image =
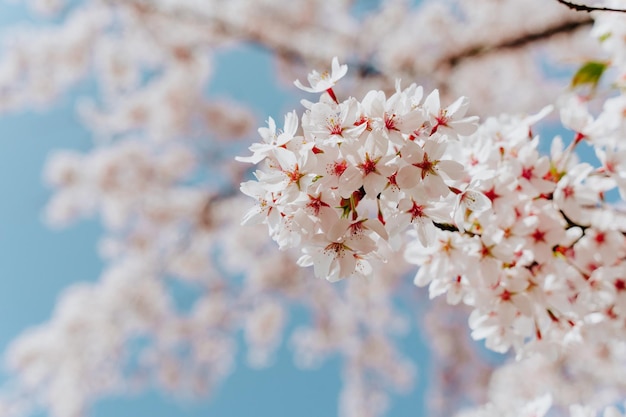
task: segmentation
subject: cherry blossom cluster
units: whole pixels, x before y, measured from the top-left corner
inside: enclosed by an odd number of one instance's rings
[[[475,339],[484,339],[491,349],[505,351],[510,347],[540,350],[554,355],[570,344],[603,343],[623,338],[626,315],[626,215],[617,201],[626,197],[623,140],[626,124],[623,82],[623,46],[616,46],[625,20],[611,16],[599,21],[595,31],[597,37],[617,38],[606,45],[616,76],[617,95],[606,99],[599,114],[592,116],[590,100],[575,94],[565,96],[559,106],[562,125],[573,132],[567,147],[559,136],[552,139],[550,155],[541,155],[538,150],[539,138],[532,135],[533,125],[541,115],[524,119],[505,117],[487,120],[475,134],[465,140],[462,161],[476,181],[476,189],[491,200],[491,208],[481,213],[464,226],[465,233],[438,229],[435,246],[427,246],[415,239],[407,248],[407,259],[420,266],[415,281],[418,285],[430,285],[431,296],[446,294],[449,303],[463,302],[474,307],[470,322]],[[595,152],[598,163],[579,162],[574,149],[585,144]]]
[[[617,98],[607,101],[605,111],[599,116],[594,128],[589,120],[589,133],[575,132],[574,138],[565,149],[559,137],[553,140],[550,156],[542,156],[537,149],[539,138],[530,135],[533,119],[516,120],[488,119],[476,134],[464,141],[463,161],[473,176],[482,178],[475,187],[492,202],[491,207],[464,225],[464,233],[439,229],[433,245],[424,245],[416,240],[409,245],[406,255],[411,262],[421,265],[414,282],[418,285],[430,285],[431,297],[446,293],[449,303],[463,302],[476,308],[469,321],[476,339],[485,338],[488,347],[503,352],[512,346],[518,349],[525,345],[541,345],[541,349],[558,349],[564,345],[583,341],[598,332],[609,339],[621,333],[626,315],[624,276],[626,272],[626,216],[605,197],[615,188],[623,195],[623,173],[615,156],[620,152],[619,134],[606,132],[606,118],[624,116],[609,109]],[[595,145],[601,167],[578,162],[573,151],[583,140]],[[561,109],[565,126],[580,121],[581,107],[571,102]]]
[[[395,93],[388,97],[381,91],[371,91],[360,101],[351,97],[342,101],[337,100],[333,86],[347,71],[347,65],[340,65],[335,57],[331,73],[312,72],[309,76],[310,87],[305,87],[297,80],[296,85],[307,92],[322,93],[318,102],[303,102],[306,109],[300,120],[295,111],[286,115],[283,130],[278,130],[272,118],[268,122],[268,127],[258,130],[264,142],[251,145],[252,156],[237,158],[243,162],[263,163],[255,173],[256,180],[241,183],[241,191],[257,200],[257,204],[245,217],[244,223],[267,222],[272,237],[282,248],[301,247],[302,255],[298,262],[302,266],[314,265],[315,275],[334,281],[353,275],[370,275],[372,262],[383,245],[399,248],[405,238],[403,233],[412,223],[416,227],[420,241],[426,244],[434,238],[437,227],[446,227],[465,217],[468,210],[476,215],[489,207],[488,199],[468,186],[466,169],[456,159],[458,136],[472,134],[477,126],[477,117],[465,117],[468,101],[462,97],[447,107],[442,107],[437,90],[424,97],[423,89],[414,84],[403,90],[397,84]]]
[[[306,110],[299,121],[295,111],[285,117],[284,130],[277,130],[274,120],[259,131],[264,142],[251,146],[252,155],[238,160],[262,164],[253,181],[242,183],[241,190],[258,201],[243,222],[264,222],[280,248],[300,247],[299,266],[314,266],[315,275],[332,281],[354,275],[369,276],[380,247],[401,248],[408,228],[413,236],[406,249],[407,260],[420,266],[415,281],[418,286],[430,285],[431,297],[446,293],[449,304],[463,302],[475,308],[469,320],[475,339],[485,339],[488,347],[499,352],[526,347],[555,354],[568,343],[579,343],[599,332],[606,339],[621,334],[626,315],[626,216],[606,199],[613,189],[626,196],[626,172],[623,166],[624,95],[607,100],[603,112],[594,120],[576,95],[561,106],[563,124],[574,131],[574,138],[566,148],[559,136],[553,140],[549,157],[538,152],[539,137],[532,135],[533,125],[550,111],[549,107],[534,117],[489,118],[478,130],[476,117],[464,117],[468,102],[462,97],[446,108],[441,107],[437,90],[424,97],[422,88],[413,85],[403,90],[398,86],[389,98],[381,91],[371,91],[361,101],[351,98],[339,102],[334,91],[335,84],[348,70],[334,58],[331,73],[311,72],[308,87],[296,80],[296,86],[311,93],[322,93],[318,103],[304,102]],[[583,141],[593,145],[602,166],[579,163],[573,150]]]

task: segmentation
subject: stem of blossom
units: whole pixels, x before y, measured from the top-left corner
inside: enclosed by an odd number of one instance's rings
[[[377,198],[377,206],[378,210],[377,217],[381,224],[385,225],[386,222],[385,222],[380,206],[380,200],[381,199]]]
[[[579,132],[576,132],[574,139],[569,145],[564,152],[564,157],[563,157],[561,166],[563,167],[566,166],[569,159],[571,155],[576,147],[585,137],[585,135]]]
[[[365,192],[363,187],[359,188],[361,189],[355,191],[351,194],[349,198],[343,198],[341,199],[339,208],[343,210],[341,217],[344,218],[348,218],[350,213],[352,213],[352,219],[355,220],[358,218],[358,214],[356,208],[361,200],[365,196]]]
[[[358,201],[355,201],[355,197],[354,192],[350,197],[350,208],[352,212],[352,220],[356,220],[358,216],[358,214],[356,210],[356,207],[358,203]]]
[[[585,137],[585,135],[579,132],[577,132],[575,137],[574,140],[574,145],[576,145],[582,141]]]
[[[335,103],[339,104],[339,103],[335,94],[332,88],[330,88],[325,91],[328,93]]]

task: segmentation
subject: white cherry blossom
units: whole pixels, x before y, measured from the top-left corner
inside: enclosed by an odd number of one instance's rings
[[[320,72],[313,70],[307,77],[310,86],[304,86],[298,79],[294,83],[297,87],[304,91],[314,93],[318,93],[330,90],[337,82],[346,75],[348,68],[346,64],[340,65],[337,57],[334,57],[331,66],[331,73],[326,71]]]

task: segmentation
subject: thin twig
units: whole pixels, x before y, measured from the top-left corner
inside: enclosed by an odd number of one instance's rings
[[[606,7],[589,6],[585,5],[577,4],[564,0],[556,0],[560,3],[574,10],[579,11],[591,12],[592,11],[598,11],[619,12],[626,13],[626,9],[618,9]]]

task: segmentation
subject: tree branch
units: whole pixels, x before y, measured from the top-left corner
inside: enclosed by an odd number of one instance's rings
[[[592,24],[593,20],[590,18],[579,20],[572,20],[561,22],[553,26],[548,27],[540,31],[528,33],[524,36],[504,40],[499,43],[492,45],[478,45],[459,52],[456,54],[447,57],[439,63],[438,67],[444,67],[452,68],[458,65],[465,60],[492,53],[504,50],[522,48],[560,34],[564,34],[573,32],[578,29]]]
[[[183,8],[169,7],[165,8],[159,7],[157,2],[150,2],[146,0],[103,0],[109,3],[123,7],[135,7],[143,13],[163,16],[207,28],[207,34],[213,31],[227,37],[235,37],[253,44],[257,47],[268,51],[288,61],[301,64],[306,63],[307,66],[326,65],[328,61],[322,52],[315,50],[304,51],[284,36],[274,36],[260,28],[231,21],[215,15],[206,15],[199,13],[191,13]],[[469,45],[464,49],[443,57],[428,72],[439,70],[453,70],[464,62],[509,50],[522,49],[547,40],[554,36],[569,34],[594,22],[590,17],[573,13],[571,17],[552,23],[545,27],[535,29],[525,33],[512,33],[509,38],[500,38],[493,43]],[[423,70],[411,65],[390,74],[380,69],[371,61],[358,61],[348,62],[351,68],[356,69],[358,75],[363,78],[378,77],[392,81],[398,78],[413,79],[423,74]],[[347,34],[338,34],[333,38],[333,42],[356,45],[357,41]],[[330,42],[328,31],[321,27],[315,27],[320,33],[320,39],[327,37],[326,41]],[[447,81],[440,78],[438,87],[443,93],[447,88]]]
[[[619,12],[626,13],[626,9],[619,9],[604,7],[589,6],[585,5],[577,4],[564,0],[558,0],[556,1],[574,10],[579,11],[589,12],[594,11],[600,11]]]
[[[297,62],[313,61],[322,65],[326,64],[326,57],[314,51],[303,51],[288,41],[283,41],[282,37],[271,37],[263,31],[244,25],[239,25],[211,16],[189,13],[181,9],[162,10],[153,3],[142,0],[105,0],[113,4],[127,5],[129,4],[141,7],[144,13],[155,13],[199,25],[208,25],[228,36],[236,37],[254,44],[258,47],[276,54],[290,61]],[[504,50],[522,48],[560,34],[567,34],[593,23],[592,19],[578,17],[555,23],[551,26],[528,33],[515,35],[508,39],[501,39],[498,43],[473,45],[452,55],[445,56],[434,68],[454,68],[464,61]],[[356,68],[359,74],[364,77],[386,76],[370,61],[350,62],[351,68]],[[354,43],[350,36],[338,35],[336,41],[340,40],[348,44]],[[415,76],[415,68],[410,68],[407,74]],[[324,28],[319,27],[318,30],[327,34]]]

